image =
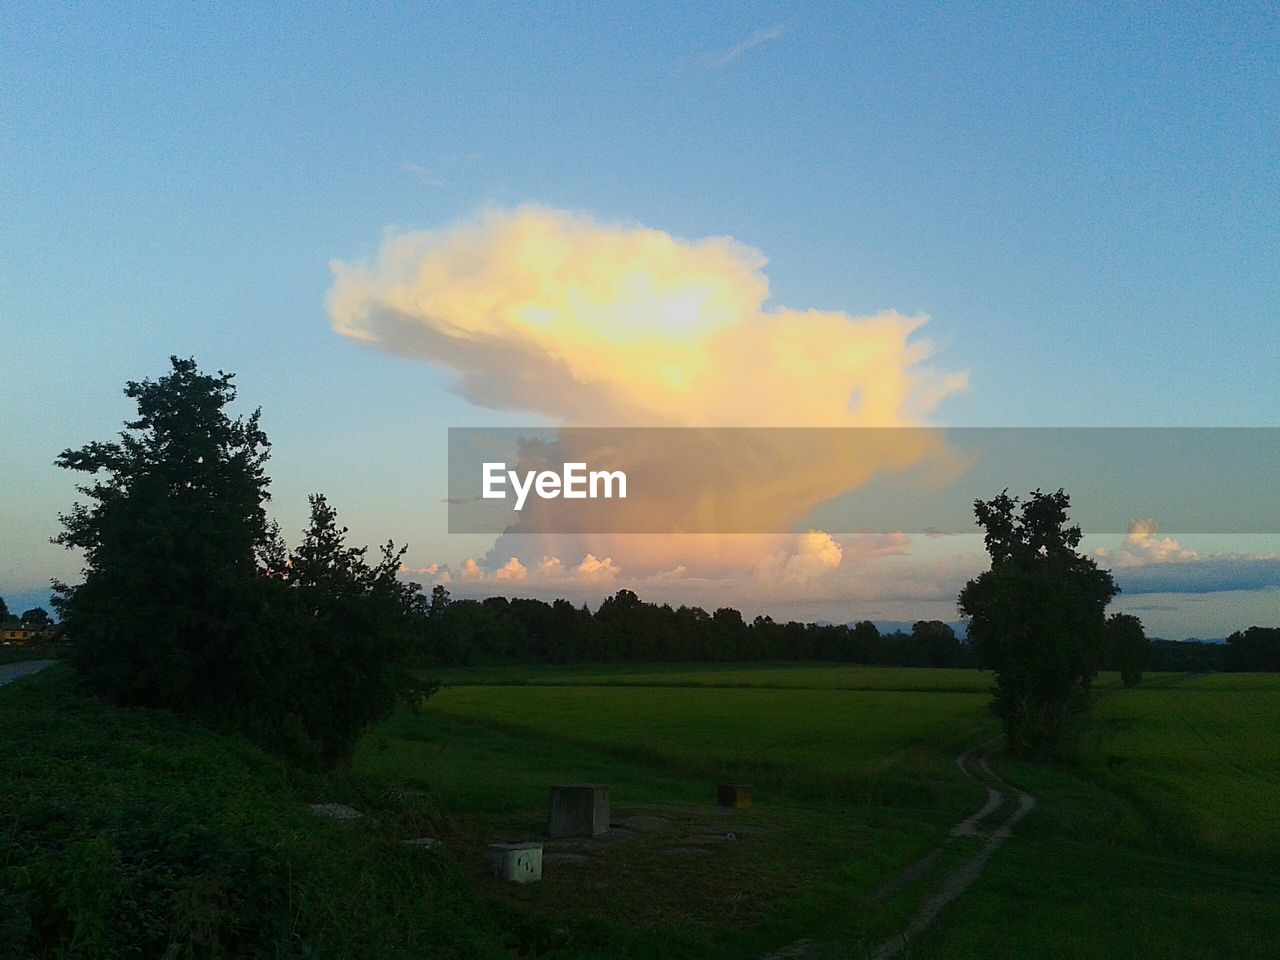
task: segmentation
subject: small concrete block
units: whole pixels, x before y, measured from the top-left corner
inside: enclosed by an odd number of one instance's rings
[[[542,876],[543,850],[542,843],[502,843],[488,845],[488,857],[495,877],[517,883],[526,883],[540,880]]]
[[[717,801],[719,806],[740,809],[750,808],[752,802],[751,789],[750,785],[744,784],[720,784],[717,789]]]
[[[556,785],[550,788],[548,833],[553,838],[574,837],[593,837],[608,833],[610,825],[610,802],[608,785],[595,784]]]

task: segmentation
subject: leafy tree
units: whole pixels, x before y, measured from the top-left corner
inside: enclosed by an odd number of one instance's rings
[[[36,628],[42,628],[51,624],[51,618],[48,612],[40,607],[36,607],[27,610],[21,616],[21,623],[25,626]]]
[[[119,703],[184,710],[198,704],[230,705],[242,699],[239,664],[245,647],[266,640],[259,636],[263,597],[257,573],[258,552],[271,540],[266,517],[268,441],[259,424],[260,413],[231,420],[225,409],[236,397],[231,375],[200,373],[194,360],[171,357],[171,372],[155,381],[128,382],[124,393],[137,404],[138,418],[127,423],[118,442],[97,442],[60,454],[56,464],[93,478],[77,488],[91,503],[78,503],[60,518],[64,528],[54,541],[84,551],[84,582],[74,588],[58,584],[57,606],[75,643],[71,659],[90,689]]]
[[[12,615],[3,597],[0,597],[0,623],[4,623],[12,618]]]
[[[286,587],[287,600],[292,602],[295,636],[289,688],[297,693],[287,705],[286,718],[306,736],[295,747],[313,743],[323,763],[333,767],[347,762],[358,738],[372,722],[389,714],[398,700],[414,703],[434,692],[436,685],[419,682],[407,668],[409,657],[418,644],[427,609],[416,584],[403,583],[397,577],[404,551],[388,541],[375,562],[366,561],[367,548],[346,545],[347,528],[338,525],[337,513],[323,495],[310,496],[311,518],[300,545],[290,554],[287,564],[270,572]]]
[[[952,627],[945,622],[935,621],[917,621],[913,626],[911,635],[924,656],[925,665],[933,667],[954,667],[960,664],[962,656],[960,643]]]
[[[449,592],[443,584],[436,584],[432,590],[428,611],[428,616],[432,618],[443,616],[447,609],[451,601]]]
[[[1238,631],[1227,638],[1225,662],[1226,669],[1233,671],[1264,672],[1280,672],[1280,628],[1266,628],[1254,626],[1242,632]]]
[[[428,611],[416,585],[397,580],[402,552],[389,543],[376,563],[365,562],[365,550],[348,547],[334,511],[320,495],[312,498],[311,523],[300,546],[291,555],[266,515],[268,440],[259,425],[260,412],[232,420],[225,408],[236,399],[231,375],[200,373],[194,360],[172,357],[170,373],[156,381],[129,382],[124,393],[138,404],[138,418],[127,423],[118,443],[93,443],[57,458],[60,466],[89,474],[93,480],[77,488],[90,500],[61,517],[64,529],[55,541],[85,551],[84,583],[74,587],[59,585],[57,603],[73,643],[72,662],[88,689],[117,703],[184,711],[245,730],[296,757],[342,764],[365,726],[387,713],[398,696],[414,700],[432,689],[413,682],[402,666]]]
[[[1139,618],[1130,614],[1115,613],[1107,619],[1108,644],[1113,665],[1119,670],[1124,687],[1131,688],[1139,684],[1149,655],[1150,643],[1146,636]]]
[[[982,665],[996,672],[996,687],[991,709],[1003,720],[1009,752],[1021,756],[1063,757],[1071,751],[1072,721],[1087,704],[1089,688],[1101,662],[1106,636],[1105,607],[1119,591],[1110,575],[1076,550],[1082,538],[1079,526],[1067,526],[1068,495],[1062,490],[1047,495],[1036,489],[1024,502],[1005,491],[990,501],[975,500],[974,508],[991,560],[991,568],[966,584],[958,599],[961,612],[969,621],[968,635]]]

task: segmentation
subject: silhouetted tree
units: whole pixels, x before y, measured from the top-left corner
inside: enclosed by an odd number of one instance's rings
[[[1232,671],[1261,672],[1280,672],[1280,628],[1266,628],[1254,626],[1242,632],[1233,633],[1226,641],[1225,668]]]
[[[1176,641],[1153,639],[1149,644],[1147,667],[1152,671],[1171,672],[1204,672],[1224,670],[1227,644],[1194,640]]]
[[[401,665],[428,610],[415,585],[397,580],[402,552],[388,544],[375,564],[365,562],[365,550],[347,547],[334,513],[322,496],[312,498],[311,523],[300,546],[291,555],[266,515],[268,440],[259,425],[259,412],[232,420],[225,408],[236,398],[231,374],[201,374],[194,360],[172,357],[170,373],[156,381],[129,382],[124,393],[138,404],[138,418],[127,423],[118,443],[95,443],[59,455],[58,464],[94,478],[78,488],[91,504],[75,504],[55,542],[85,551],[84,583],[58,586],[56,603],[74,643],[71,658],[83,682],[94,692],[118,703],[185,711],[248,731],[299,756],[341,764],[364,727],[386,713],[397,695],[414,700],[431,690],[412,681]]]
[[[311,518],[302,540],[283,568],[272,571],[284,586],[295,613],[293,626],[296,633],[288,680],[281,682],[295,693],[284,715],[295,731],[302,733],[328,767],[347,762],[359,737],[370,724],[388,715],[398,700],[413,703],[434,692],[436,684],[420,682],[406,666],[419,638],[418,625],[426,623],[426,609],[416,585],[398,580],[404,550],[389,542],[381,548],[378,561],[366,561],[367,548],[346,545],[347,528],[338,524],[337,513],[323,495],[310,496]]]
[[[259,643],[259,616],[264,600],[258,581],[258,552],[271,540],[265,512],[268,482],[264,469],[270,446],[259,424],[259,412],[232,420],[225,409],[236,397],[231,374],[201,374],[194,360],[172,357],[170,373],[156,381],[128,382],[124,395],[137,402],[138,418],[127,423],[118,442],[97,442],[60,454],[56,464],[93,478],[77,489],[90,500],[60,518],[64,528],[54,541],[84,551],[84,583],[72,588],[58,583],[56,604],[75,643],[70,658],[91,690],[119,703],[187,710],[193,705],[239,701],[238,661],[244,646]]]
[[[1076,550],[1083,536],[1078,526],[1067,526],[1068,495],[1061,490],[1048,495],[1036,490],[1024,501],[1003,492],[991,501],[975,501],[974,509],[991,561],[991,569],[966,584],[958,599],[960,610],[969,622],[968,635],[982,665],[996,672],[996,686],[992,709],[1004,722],[1008,748],[1014,755],[1062,757],[1071,751],[1071,719],[1086,706],[1090,684],[1100,664],[1105,642],[1105,607],[1119,591],[1110,575]]]
[[[913,626],[911,635],[924,658],[924,665],[932,667],[954,667],[960,665],[962,657],[961,646],[953,628],[948,624],[935,620],[933,621],[917,621]]]
[[[432,590],[428,611],[428,616],[434,618],[443,616],[447,609],[450,603],[450,594],[446,587],[442,584],[436,584]]]
[[[39,629],[49,625],[51,622],[51,618],[48,612],[40,607],[37,607],[26,610],[21,616],[20,621],[25,626]]]
[[[1139,684],[1146,664],[1150,645],[1139,618],[1131,614],[1115,613],[1107,619],[1107,639],[1113,665],[1119,670],[1124,687],[1131,688]]]

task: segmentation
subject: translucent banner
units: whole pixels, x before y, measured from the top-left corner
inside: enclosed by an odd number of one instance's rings
[[[817,528],[833,533],[973,534],[972,501],[991,498],[1006,488],[1014,494],[1063,488],[1072,496],[1072,519],[1087,533],[1124,533],[1133,519],[1155,518],[1168,533],[1280,533],[1280,428],[452,428],[449,432],[448,496],[450,533],[782,533]]]

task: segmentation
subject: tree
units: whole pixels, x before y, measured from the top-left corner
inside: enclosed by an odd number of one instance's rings
[[[117,703],[183,711],[251,733],[299,759],[344,763],[365,726],[385,715],[399,696],[414,702],[434,688],[414,682],[403,666],[428,613],[417,586],[397,580],[403,551],[387,543],[377,563],[365,562],[366,549],[348,547],[335,513],[322,496],[312,497],[311,522],[298,549],[290,554],[266,513],[268,440],[259,425],[260,412],[232,420],[225,408],[236,399],[231,374],[201,374],[193,360],[172,358],[168,376],[128,384],[124,393],[138,404],[138,418],[127,423],[118,443],[95,443],[59,456],[58,465],[89,474],[94,480],[77,488],[90,500],[61,517],[64,529],[55,541],[85,551],[84,582],[76,587],[59,586],[56,603],[73,640],[72,662],[88,689]]]
[[[1141,681],[1143,671],[1146,666],[1150,645],[1139,618],[1130,614],[1115,613],[1107,621],[1107,638],[1113,665],[1119,670],[1124,688],[1131,688],[1138,685]]]
[[[367,548],[346,545],[347,528],[338,524],[336,511],[321,494],[310,496],[311,517],[302,541],[282,568],[271,571],[285,587],[292,604],[296,636],[287,687],[296,693],[286,705],[285,717],[315,748],[325,766],[346,764],[360,735],[373,722],[388,715],[399,700],[416,703],[436,690],[436,685],[418,681],[406,666],[420,640],[420,628],[425,625],[427,608],[416,584],[402,583],[397,576],[405,550],[387,542],[375,563],[366,561]]]
[[[3,597],[0,597],[0,623],[6,622],[12,618],[12,615]]]
[[[1267,628],[1253,626],[1242,632],[1238,631],[1227,638],[1225,661],[1225,669],[1232,671],[1265,672],[1280,672],[1280,628]]]
[[[1072,721],[1087,704],[1089,690],[1105,648],[1105,607],[1119,591],[1110,575],[1076,550],[1082,538],[1079,526],[1067,526],[1068,495],[1062,490],[1049,494],[1034,490],[1024,502],[1005,491],[990,501],[975,500],[974,509],[991,561],[991,568],[966,584],[958,599],[960,610],[969,621],[968,634],[982,665],[995,671],[996,685],[992,708],[1004,723],[1008,751],[1019,756],[1063,757],[1071,753]]]
[[[962,656],[960,644],[953,629],[949,624],[934,620],[914,622],[911,635],[918,646],[927,666],[936,667],[954,667],[959,665]]]
[[[78,503],[60,518],[64,529],[54,541],[84,551],[84,582],[74,588],[58,584],[57,606],[75,643],[71,659],[89,689],[118,703],[189,710],[193,704],[232,704],[242,699],[238,666],[244,646],[256,643],[263,600],[257,566],[259,551],[272,540],[266,517],[268,441],[259,424],[260,412],[232,420],[224,409],[236,398],[232,375],[200,373],[194,360],[171,357],[171,372],[155,381],[128,382],[124,393],[137,404],[138,418],[127,423],[118,442],[93,442],[78,450],[66,450],[56,459],[59,466],[89,475],[93,480],[77,488],[91,503]]]
[[[20,619],[23,626],[40,629],[51,624],[51,618],[48,612],[40,607],[35,607],[27,610],[22,614]]]
[[[442,584],[436,584],[432,590],[428,611],[428,616],[432,618],[443,616],[447,609],[451,601],[448,589]]]

